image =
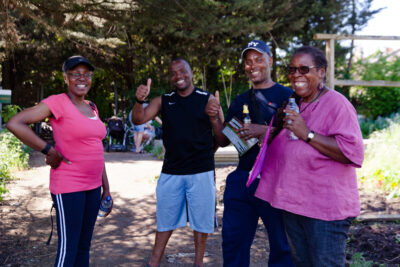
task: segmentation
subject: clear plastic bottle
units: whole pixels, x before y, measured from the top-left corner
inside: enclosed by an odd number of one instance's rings
[[[242,120],[244,124],[250,124],[251,122],[251,118],[249,114],[249,110],[247,105],[245,103],[243,106],[243,112],[242,110],[243,115]],[[249,146],[251,147],[256,143],[258,142],[258,139],[253,137],[253,138],[250,139],[246,141]]]
[[[299,108],[297,104],[296,103],[294,98],[289,98],[289,103],[288,103],[286,108],[294,111],[298,113],[299,113]],[[288,130],[287,132],[287,136],[289,140],[297,140],[299,139],[293,132]],[[291,120],[288,120],[288,123],[291,123]]]
[[[106,198],[101,201],[98,216],[100,217],[104,217],[110,209],[112,205],[112,201],[111,196],[107,196]]]

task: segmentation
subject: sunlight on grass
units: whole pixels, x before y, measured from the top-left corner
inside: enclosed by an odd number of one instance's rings
[[[364,164],[362,168],[358,170],[358,178],[360,187],[367,190],[380,190],[388,194],[388,198],[398,197],[400,194],[400,189],[399,185],[400,181],[400,123],[392,123],[388,128],[378,131],[371,134],[369,143],[366,148]]]

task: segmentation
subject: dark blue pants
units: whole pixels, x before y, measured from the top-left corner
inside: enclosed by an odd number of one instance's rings
[[[92,236],[99,208],[100,202],[101,187],[92,190],[79,192],[60,194],[57,195],[51,194],[56,209],[57,221],[58,247],[56,261],[54,267],[68,266],[83,267],[89,266],[89,253]]]
[[[290,251],[282,220],[281,211],[272,207],[266,202],[253,196],[259,181],[257,178],[248,189],[246,184],[249,174],[249,172],[238,169],[228,175],[226,182],[226,186],[224,196],[224,208],[222,233],[223,243],[222,241],[224,266],[229,267],[245,267],[250,265],[250,249],[253,241],[260,216],[267,230],[269,240],[270,250],[268,266],[276,266],[287,267],[294,266],[290,255]]]
[[[290,242],[292,246],[292,251],[293,259],[297,267],[341,267],[345,266],[346,250],[346,241],[349,228],[354,218],[348,218],[344,220],[326,221],[307,217],[287,212],[283,212],[283,219]]]

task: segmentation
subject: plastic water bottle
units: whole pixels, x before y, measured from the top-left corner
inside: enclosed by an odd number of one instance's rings
[[[104,199],[101,201],[98,216],[100,217],[104,217],[110,209],[112,205],[112,201],[111,196],[107,196],[106,199]]]
[[[297,104],[296,103],[294,98],[289,98],[289,103],[288,103],[286,108],[288,109],[296,112],[299,113],[299,108]],[[299,139],[293,132],[288,130],[287,135],[288,139],[291,140],[297,140]],[[293,121],[289,120],[288,119],[288,123],[290,123]]]

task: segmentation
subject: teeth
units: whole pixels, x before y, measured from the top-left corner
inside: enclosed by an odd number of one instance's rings
[[[175,83],[179,84],[183,84],[184,82],[184,80],[180,80]]]
[[[76,85],[78,88],[85,88],[87,86],[85,85],[80,84]]]
[[[301,87],[306,85],[306,83],[304,82],[296,82],[295,85]]]
[[[251,73],[255,75],[256,75],[260,72],[258,71],[252,71]]]

